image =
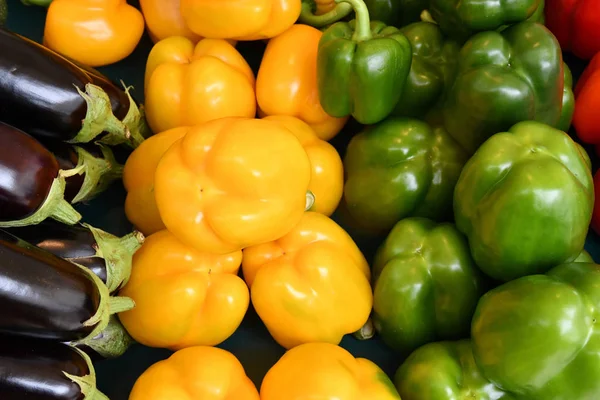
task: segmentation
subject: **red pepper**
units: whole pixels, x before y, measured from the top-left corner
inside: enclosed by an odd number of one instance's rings
[[[581,59],[587,60],[593,57],[600,49],[600,0],[546,0],[545,7],[545,19],[546,25],[554,34],[558,40],[563,50],[568,50]]]
[[[575,100],[575,109],[572,123],[579,138],[583,142],[596,145],[598,153],[600,142],[600,52],[590,60],[590,62],[580,77],[574,90]]]

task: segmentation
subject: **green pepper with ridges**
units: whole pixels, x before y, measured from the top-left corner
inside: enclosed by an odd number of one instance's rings
[[[488,282],[484,274],[479,271],[472,258],[466,237],[451,223],[437,223],[427,218],[405,218],[397,223],[378,250],[373,265],[373,282],[374,292],[372,320],[379,335],[388,346],[402,354],[407,355],[424,344],[440,340],[453,340],[468,337],[470,324],[477,302],[487,289]]]
[[[379,21],[370,21],[368,10],[363,0],[336,0],[350,3],[355,11],[356,19],[348,23],[338,22],[326,29],[319,42],[317,60],[317,82],[320,102],[325,112],[332,116],[341,118],[351,115],[360,123],[365,125],[377,123],[387,117],[392,111],[400,99],[410,68],[412,57],[411,46],[407,38],[396,28],[387,26]]]

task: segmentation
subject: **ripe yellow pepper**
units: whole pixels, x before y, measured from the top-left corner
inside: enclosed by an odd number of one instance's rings
[[[321,139],[329,140],[339,133],[349,118],[336,118],[328,115],[321,106],[318,93],[317,78],[317,60],[318,44],[323,32],[307,25],[295,24],[288,30],[275,38],[270,40],[267,46],[257,75],[256,86],[256,93],[260,115],[288,115],[297,117],[310,125]]]
[[[279,123],[267,120],[231,117],[211,121],[193,128],[181,139],[173,144],[162,158],[156,171],[155,182],[155,197],[161,217],[167,228],[181,240],[200,250],[215,253],[233,252],[249,246],[274,240],[286,234],[300,221],[306,207],[307,190],[310,182],[311,166],[306,152],[294,134]]]
[[[296,347],[286,352],[272,368],[268,371],[261,384],[260,393],[261,400],[303,400],[308,399],[331,400],[400,400],[400,396],[389,378],[378,366],[368,359],[356,358],[346,350],[338,346],[326,343],[308,343]]]
[[[257,389],[247,376],[242,365],[236,357],[228,351],[214,347],[196,346],[177,351],[168,358],[152,365],[138,378],[129,396],[129,400],[190,400],[194,399],[211,400],[260,400]]]
[[[129,221],[142,233],[147,236],[166,228],[159,214],[154,195],[154,181],[156,169],[160,160],[163,155],[173,143],[180,139],[189,131],[189,127],[179,127],[151,136],[140,144],[128,157],[123,170],[123,183],[127,194],[125,202],[125,213]]]
[[[203,39],[196,45],[187,38],[177,36],[165,39],[157,43],[150,52],[146,66],[145,81],[145,98],[146,116],[151,129],[155,132],[160,132],[177,127],[197,125],[215,119],[233,116],[252,117],[256,116],[255,78],[250,66],[232,44],[225,40],[211,39]]]
[[[173,350],[199,345],[213,346],[221,343],[234,333],[241,323],[249,305],[249,296],[248,289],[243,280],[237,276],[242,256],[239,251],[221,255],[201,252],[181,243],[166,229],[148,236],[141,248],[134,254],[131,278],[120,293],[134,300],[135,306],[132,310],[119,314],[120,320],[129,333],[137,342],[150,347],[167,348]]]
[[[373,297],[370,285],[370,272],[368,264],[360,250],[349,235],[331,219],[319,213],[307,212],[292,231],[278,240],[250,247],[244,249],[242,266],[244,277],[250,288],[252,303],[257,313],[275,340],[286,349],[308,342],[323,342],[339,344],[344,335],[358,331],[368,320],[371,310]]]
[[[53,0],[48,9],[44,31],[44,44],[51,49],[85,65],[95,67],[112,64],[123,59],[131,54],[141,39],[144,29],[144,19],[140,11],[128,4],[126,0]]]
[[[197,34],[203,37],[212,38],[241,40],[245,41],[267,39],[277,36],[294,24],[300,15],[301,7],[301,0],[230,0],[226,1],[204,0],[181,0],[181,11],[184,19],[190,29]]]
[[[344,177],[342,161],[336,149],[328,142],[320,139],[309,125],[297,118],[289,116],[270,116],[263,119],[277,122],[281,124],[291,131],[298,139],[306,151],[311,163],[311,178],[309,186],[309,190],[313,193],[315,200],[311,210],[329,216],[335,211],[343,195],[343,181]]]
[[[183,36],[195,42],[199,41],[200,37],[192,32],[187,26],[181,14],[180,7],[180,0],[140,0],[140,6],[145,19],[147,28],[152,41],[156,43],[161,40],[173,36]]]

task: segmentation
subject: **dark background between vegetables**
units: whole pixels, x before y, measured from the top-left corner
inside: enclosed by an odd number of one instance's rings
[[[231,351],[243,364],[248,375],[258,387],[269,368],[283,355],[284,351],[271,337],[251,307],[242,324],[235,334],[218,347]],[[162,349],[153,349],[136,344],[117,360],[103,361],[96,364],[99,389],[112,400],[127,400],[131,389],[139,375],[152,364],[169,356],[172,352]],[[125,194],[122,184],[117,181],[104,193],[89,204],[79,206],[78,210],[86,222],[117,235],[123,235],[131,231],[131,224],[127,221],[123,209]],[[122,80],[128,85],[134,85],[133,95],[136,99],[143,102],[143,87],[145,63],[152,44],[146,33],[134,53],[122,62],[98,69],[117,83]],[[44,28],[45,10],[38,7],[26,7],[18,0],[8,0],[8,28],[41,43]],[[341,346],[349,350],[354,356],[368,358],[378,364],[391,377],[402,361],[400,357],[389,350],[377,338],[362,342],[348,336],[342,341]],[[237,47],[246,58],[255,72],[257,72],[265,45],[263,42],[240,42]],[[332,142],[343,157],[348,140],[360,127],[355,124],[350,123]],[[350,231],[370,262],[373,253],[382,238],[359,237]],[[600,260],[600,238],[590,231],[586,244],[586,248],[596,261]],[[575,81],[580,74],[585,64],[565,53],[565,59],[571,68]],[[594,171],[598,168],[599,161],[592,148],[586,147],[593,163]],[[138,6],[137,1],[129,1],[133,5]]]

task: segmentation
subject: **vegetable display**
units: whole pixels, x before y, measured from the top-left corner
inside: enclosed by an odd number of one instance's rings
[[[597,322],[600,293],[600,105],[600,2],[591,0],[303,0],[10,0],[8,20],[4,0],[0,0],[0,400],[79,400],[600,400]]]

